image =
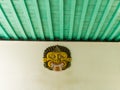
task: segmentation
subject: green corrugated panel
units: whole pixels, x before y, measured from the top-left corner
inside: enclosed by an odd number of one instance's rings
[[[26,7],[24,0],[12,0],[14,6],[16,10],[16,12],[19,18],[20,18],[20,22],[21,22],[25,31],[27,35],[28,39],[35,40],[37,39],[35,34],[34,29],[32,25],[31,20]]]
[[[81,38],[82,29],[84,24],[84,21],[86,17],[85,16],[87,11],[88,5],[89,0],[84,0],[83,6],[82,13],[79,26],[78,30],[80,31],[78,31],[77,40],[80,40]]]
[[[74,19],[76,6],[76,0],[72,0],[71,3],[72,3],[71,8],[72,6],[70,13],[70,25],[68,26],[70,26],[68,34],[68,39],[66,40],[71,40],[73,36],[73,30],[74,32],[73,28],[74,24]]]
[[[9,21],[2,8],[0,6],[0,23],[3,27],[4,25],[4,27],[6,31],[12,40],[13,39],[18,39],[17,35],[16,34],[13,30],[11,24],[10,25]]]
[[[52,21],[53,29],[54,36],[56,40],[63,40],[63,22],[64,16],[63,18],[64,14],[63,16],[64,7],[63,4],[63,0],[59,0],[59,3],[58,0],[50,0],[51,12]]]
[[[8,19],[12,27],[12,28],[18,37],[19,39],[23,39],[26,40],[27,38],[27,37],[24,32],[23,29],[20,24],[15,12],[13,7],[12,6],[11,2],[9,1],[4,0],[2,3],[2,5],[1,5],[6,15],[6,16]]]
[[[102,16],[101,20],[95,33],[93,37],[93,40],[97,39],[98,36],[102,28],[102,27],[104,24],[106,18],[109,13],[110,10],[114,0],[108,0],[105,10]]]
[[[44,33],[42,27],[41,21],[41,17],[39,13],[38,5],[36,0],[25,0],[26,6],[28,10],[29,16],[30,16],[32,25],[34,30],[37,37],[37,39],[44,40],[45,40]]]
[[[8,34],[6,32],[4,28],[0,25],[0,37],[1,39],[5,39],[9,40],[10,38]]]
[[[94,28],[93,24],[94,25],[95,20],[97,17],[98,11],[100,7],[101,1],[103,0],[96,0],[96,2],[94,3],[96,3],[94,8],[93,13],[90,20],[88,28],[86,34],[85,32],[84,40],[88,40],[89,37],[92,29],[93,26]]]
[[[75,12],[74,21],[73,34],[73,39],[75,40],[77,36],[78,32],[79,25],[81,17],[83,5],[83,0],[76,0],[76,7]]]
[[[97,31],[98,26],[99,26],[102,19],[102,17],[104,13],[105,9],[106,11],[106,5],[107,7],[108,0],[102,0],[102,2],[101,2],[99,7],[97,8],[99,8],[97,12],[96,11],[97,15],[93,24],[91,27],[91,28],[88,39],[93,40],[93,38],[95,34]]]
[[[60,14],[60,20],[59,24],[60,28],[59,31],[60,29],[60,40],[64,40],[64,27],[63,29],[64,25],[64,12],[63,14],[64,10],[63,0],[59,0],[59,4],[60,8],[59,6]]]
[[[108,28],[110,23],[111,23],[111,19],[113,18],[113,13],[115,12],[112,12],[116,9],[114,7],[113,9],[113,4],[115,3],[113,3],[109,12],[105,20],[100,32],[98,36],[96,37],[99,38],[102,40],[104,39],[100,38],[104,35],[103,34],[105,35],[106,30],[108,34],[110,33],[111,29],[110,30],[110,31],[107,30],[107,26]],[[113,25],[110,25],[110,28],[112,28]],[[115,21],[116,21],[116,20],[115,19]],[[105,37],[104,38],[105,40]]]
[[[58,0],[50,0],[51,13],[52,21],[53,30],[54,36],[56,40],[63,40],[63,0],[59,0],[59,3]]]
[[[110,42],[112,40],[115,39],[115,36],[116,38],[119,34],[120,36],[120,21],[118,21],[118,25],[117,23],[114,28],[111,30],[113,31],[112,34],[107,37]]]
[[[73,30],[74,20],[74,16],[75,10],[76,0],[64,0],[64,36],[66,40],[71,40],[72,38]]]
[[[116,37],[115,41],[120,41],[120,35]]]
[[[60,18],[59,14],[60,16],[59,9],[59,4],[57,0],[50,0],[50,7],[51,13],[52,23],[53,29],[54,37],[58,39],[60,37],[59,30],[60,32],[59,27],[60,22],[59,24],[60,20],[59,16]]]
[[[45,34],[45,38],[49,40],[54,40],[53,29],[51,17],[51,11],[50,4],[49,0],[46,0],[42,1],[44,0],[39,0],[38,2],[40,11],[41,17],[43,28]]]
[[[80,40],[101,41],[120,41],[120,0],[0,0],[0,39],[4,39],[25,40],[77,40],[82,41]]]
[[[88,30],[88,25],[89,27],[90,23],[93,13],[93,11],[95,7],[95,5],[99,5],[95,2],[98,2],[95,0],[89,0],[89,1],[86,13],[83,26],[82,28],[81,39],[84,40],[85,40],[85,36]],[[91,23],[93,24],[92,21]],[[100,1],[101,0],[99,0],[99,1]],[[95,18],[95,17],[94,16],[94,18]]]
[[[111,30],[111,29],[114,24],[117,21],[117,18],[119,14],[118,11],[120,7],[119,6],[119,4],[116,6],[116,9],[113,11],[114,13],[111,15],[110,21],[108,22],[108,24],[105,29],[103,34],[101,35],[101,40],[104,40]],[[113,8],[113,7],[112,8]],[[111,12],[112,12],[112,11]]]

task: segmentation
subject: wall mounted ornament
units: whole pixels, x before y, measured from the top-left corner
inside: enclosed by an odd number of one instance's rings
[[[44,52],[43,63],[44,61],[44,66],[50,70],[59,71],[65,70],[66,69],[71,66],[71,54],[69,49],[63,46],[57,45],[53,46],[51,46],[47,48]]]

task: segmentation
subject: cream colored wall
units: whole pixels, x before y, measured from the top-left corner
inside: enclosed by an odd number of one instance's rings
[[[105,43],[91,42],[93,43],[87,42],[14,42],[10,41],[8,42],[4,41],[0,41],[0,90],[120,90],[120,43]],[[68,69],[64,71],[58,72],[51,71],[43,67],[42,56],[43,58],[43,52],[47,47],[52,45],[56,45],[57,44],[62,45],[67,47],[71,50],[72,58],[72,66]]]

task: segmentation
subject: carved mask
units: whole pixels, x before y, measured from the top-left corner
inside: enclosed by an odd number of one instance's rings
[[[52,46],[47,48],[44,53],[43,62],[44,60],[44,66],[49,69],[51,70],[58,71],[64,70],[68,68],[69,66],[70,68],[71,62],[71,57],[69,49],[63,46],[55,45],[57,46]]]

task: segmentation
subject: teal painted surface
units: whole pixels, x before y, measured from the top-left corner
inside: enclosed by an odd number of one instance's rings
[[[49,40],[54,41],[58,40],[62,41],[66,40],[73,41],[102,41],[120,41],[120,0],[0,0],[0,39],[7,40],[30,40],[34,41],[41,40]]]

